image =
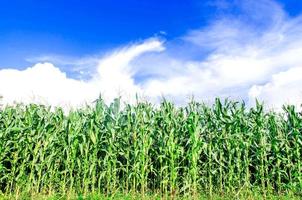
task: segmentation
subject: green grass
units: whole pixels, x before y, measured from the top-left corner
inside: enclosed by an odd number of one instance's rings
[[[135,105],[121,105],[118,98],[108,107],[100,98],[94,106],[75,110],[65,115],[61,108],[51,111],[48,107],[37,105],[6,107],[0,110],[0,192],[2,197],[13,198],[19,197],[36,198],[60,197],[77,199],[78,193],[89,199],[98,198],[110,197],[136,199],[172,198],[185,199],[237,199],[287,199],[302,198],[302,114],[293,106],[284,106],[284,111],[279,113],[271,111],[265,113],[263,105],[259,104],[252,108],[248,108],[242,103],[217,99],[212,106],[193,102],[184,107],[178,107],[164,100],[158,108],[147,102],[139,103]]]
[[[165,198],[159,194],[148,194],[144,195],[138,194],[116,194],[111,196],[107,196],[103,194],[91,194],[83,195],[79,194],[59,195],[43,195],[39,194],[33,195],[28,195],[24,194],[22,195],[0,195],[0,200],[20,199],[25,200],[29,199],[38,200],[143,200],[160,200],[164,199],[187,200],[191,200],[191,197],[172,197],[174,198],[169,197]],[[200,195],[194,199],[202,200],[206,200],[210,199],[215,200],[232,200],[236,199],[255,200],[267,199],[270,200],[300,200],[301,198],[296,196],[287,194],[288,195],[270,195],[265,197],[261,194],[248,192],[249,193],[238,195],[219,195],[215,194],[211,196],[205,195]]]

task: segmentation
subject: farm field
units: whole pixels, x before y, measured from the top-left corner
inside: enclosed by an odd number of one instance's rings
[[[257,102],[255,107],[249,108],[242,102],[216,99],[212,106],[192,101],[185,106],[178,107],[164,99],[159,107],[147,102],[142,102],[135,105],[124,105],[118,98],[108,107],[100,98],[94,106],[74,110],[65,115],[61,107],[53,111],[47,107],[35,104],[24,106],[6,107],[0,110],[0,199],[302,199],[302,116],[295,106],[285,105],[282,112],[265,111],[265,106]]]

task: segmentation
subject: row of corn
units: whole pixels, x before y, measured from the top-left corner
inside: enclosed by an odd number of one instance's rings
[[[118,98],[112,104],[107,106],[100,98],[95,105],[71,111],[66,115],[60,107],[53,111],[47,107],[39,105],[20,105],[12,107],[6,107],[0,110],[0,193],[13,194],[18,192],[43,193],[58,193],[79,192],[83,193],[96,192],[109,195],[118,192],[126,193],[137,192],[141,194],[158,193],[165,195],[185,195],[237,193],[243,191],[258,191],[265,194],[270,193],[299,193],[302,189],[302,116],[294,106],[284,106],[283,112],[264,111],[263,105],[258,103],[254,108],[247,108],[245,104],[227,100],[223,101],[216,99],[215,103],[211,106],[199,103],[193,101],[182,107],[177,107],[173,103],[163,100],[159,107],[146,102],[142,102],[135,105],[123,105]]]

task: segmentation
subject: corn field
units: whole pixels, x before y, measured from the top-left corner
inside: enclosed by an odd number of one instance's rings
[[[157,193],[163,196],[187,196],[196,197],[200,194],[237,194],[244,191],[258,191],[264,195],[272,193],[276,194],[293,193],[301,196],[302,186],[302,114],[293,106],[284,106],[283,112],[264,111],[264,106],[257,102],[255,107],[247,108],[245,104],[227,100],[223,101],[218,99],[210,106],[192,101],[185,106],[179,108],[170,102],[163,100],[159,107],[147,102],[142,102],[135,105],[123,105],[118,98],[108,107],[100,98],[95,105],[71,111],[66,115],[60,107],[53,111],[48,107],[34,104],[25,106],[3,107],[0,111],[0,193],[11,194],[23,192],[53,194],[58,193],[65,194],[71,192],[87,194],[93,192],[110,195],[118,192],[128,194],[132,192],[142,194]]]

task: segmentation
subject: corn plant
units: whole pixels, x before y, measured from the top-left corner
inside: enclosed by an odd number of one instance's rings
[[[243,102],[216,99],[213,105],[192,101],[181,108],[164,99],[158,107],[148,102],[139,102],[134,105],[123,104],[118,97],[110,105],[106,105],[102,99],[98,99],[93,106],[88,106],[65,113],[61,108],[53,109],[37,104],[25,105],[7,106],[0,109],[0,192],[9,195],[22,193],[39,194],[99,193],[108,196],[118,193],[139,193],[144,196],[151,193],[158,194],[165,198],[173,198],[177,196],[197,198],[201,195],[227,194],[240,195],[241,193],[257,191],[266,196],[273,193],[281,194],[290,193],[301,195],[302,187],[302,115],[295,106],[285,105],[282,112],[266,111],[264,105],[258,102],[255,107],[247,108]]]

